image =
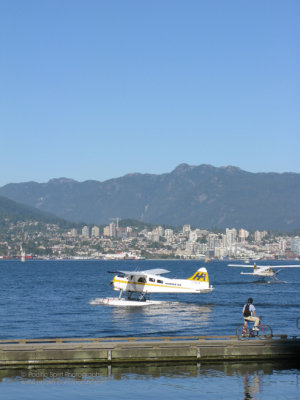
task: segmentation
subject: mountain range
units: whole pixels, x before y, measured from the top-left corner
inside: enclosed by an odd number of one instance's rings
[[[50,213],[72,222],[83,222],[101,225],[111,222],[112,218],[130,218],[156,224],[182,225],[189,224],[202,228],[221,228],[232,227],[249,229],[291,231],[300,228],[300,173],[251,173],[232,166],[218,168],[208,165],[193,166],[186,164],[180,164],[172,172],[159,175],[134,173],[102,182],[90,180],[81,182],[66,178],[52,179],[46,183],[29,182],[8,184],[0,188],[0,195]]]

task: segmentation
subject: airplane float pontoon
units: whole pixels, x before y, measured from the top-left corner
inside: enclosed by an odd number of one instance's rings
[[[241,275],[248,275],[257,276],[263,278],[270,278],[277,279],[276,275],[284,268],[300,268],[300,265],[282,265],[264,266],[260,266],[255,263],[254,262],[253,266],[249,265],[239,264],[228,264],[228,266],[232,267],[249,268],[253,268],[253,272],[241,272]],[[274,270],[278,268],[281,268],[278,270]]]
[[[155,293],[192,293],[196,294],[212,292],[213,288],[209,283],[209,278],[206,268],[202,267],[197,270],[189,279],[170,279],[160,275],[170,272],[168,270],[162,269],[153,269],[141,271],[114,271],[111,273],[116,273],[111,283],[114,290],[121,292],[118,298],[108,298],[96,299],[97,303],[111,305],[124,306],[132,305],[139,306],[163,303],[160,301],[154,301],[150,300],[150,294]]]

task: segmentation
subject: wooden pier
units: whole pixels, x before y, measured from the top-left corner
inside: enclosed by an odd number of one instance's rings
[[[41,339],[0,340],[0,367],[39,367],[47,365],[68,366],[79,364],[85,365],[96,364],[112,364],[162,362],[187,362],[194,361],[201,362],[279,360],[300,360],[300,338],[283,335],[277,335],[265,340],[256,339],[258,338],[240,341],[234,336],[193,336],[171,337],[99,338],[77,338]]]

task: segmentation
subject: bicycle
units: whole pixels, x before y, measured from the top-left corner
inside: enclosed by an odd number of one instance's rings
[[[253,322],[251,321],[247,321],[247,327],[245,324],[239,325],[236,329],[236,335],[239,340],[247,340],[251,338],[258,338],[263,340],[272,338],[273,334],[272,333],[272,328],[268,325],[262,325],[261,321],[263,317],[259,317],[259,324],[258,326],[259,330],[249,329],[249,325],[248,327],[249,322]]]

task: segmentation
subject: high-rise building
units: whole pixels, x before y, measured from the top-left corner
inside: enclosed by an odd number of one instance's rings
[[[115,237],[117,236],[117,231],[116,227],[117,228],[115,223],[113,222],[108,225],[109,226],[104,227],[104,231],[103,232],[104,236]]]
[[[191,226],[189,225],[185,225],[184,224],[183,229],[182,231],[184,236],[189,237],[189,234],[191,230]]]
[[[77,229],[76,228],[72,228],[70,232],[72,237],[76,237],[78,233],[77,234]]]
[[[99,237],[100,233],[100,230],[98,226],[93,226],[91,232],[91,236],[94,237]]]
[[[298,237],[294,237],[291,241],[291,249],[296,255],[300,255],[300,237],[296,236]]]
[[[217,247],[218,241],[218,236],[219,235],[211,233],[213,234],[209,234],[207,237],[208,250],[214,251],[215,247]]]
[[[226,231],[226,236],[227,246],[229,246],[229,247],[235,244],[236,243],[237,231],[235,228],[231,229],[227,228]]]
[[[255,231],[254,235],[254,239],[256,242],[260,242],[262,238],[261,232],[259,231]]]
[[[164,228],[160,226],[157,227],[152,230],[152,234],[155,235],[160,236],[158,237],[164,236]]]
[[[190,231],[189,238],[190,241],[195,242],[197,241],[198,237],[198,235],[196,231]]]
[[[159,242],[160,238],[159,234],[155,233],[152,233],[151,240],[154,242]]]
[[[172,238],[174,234],[174,233],[172,229],[165,229],[165,237],[168,238]]]
[[[103,230],[103,235],[106,236],[110,236],[110,227],[109,226],[105,226]]]
[[[82,229],[82,236],[85,237],[89,238],[90,233],[89,232],[89,228],[88,226],[84,226]]]
[[[244,229],[240,229],[239,232],[239,236],[240,240],[242,243],[245,242],[245,241],[248,237],[249,236],[249,232],[248,231]]]
[[[157,228],[157,232],[160,237],[164,236],[164,231],[165,231],[163,227],[162,226],[158,226]]]
[[[278,245],[280,253],[281,254],[282,254],[286,251],[287,245],[287,240],[283,238],[280,238]]]
[[[109,228],[110,232],[109,236],[112,237],[116,237],[117,235],[117,229],[116,229],[117,227],[115,223],[113,222],[109,224]]]

